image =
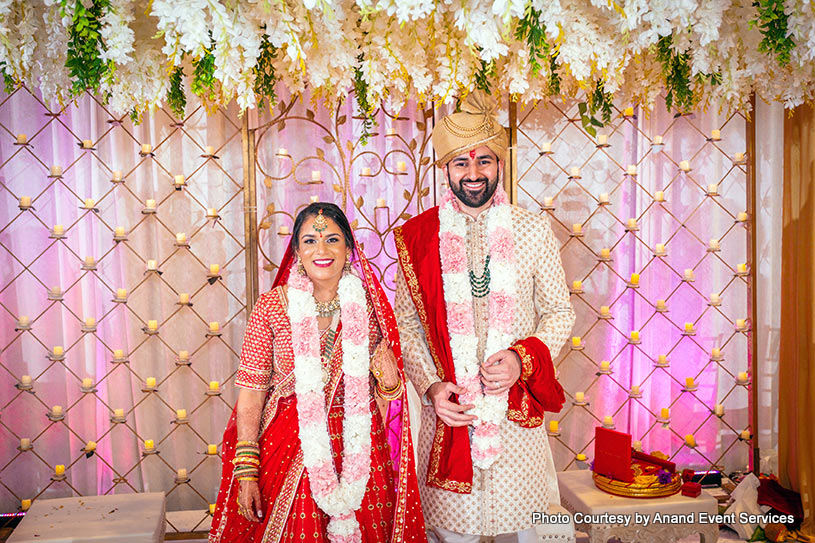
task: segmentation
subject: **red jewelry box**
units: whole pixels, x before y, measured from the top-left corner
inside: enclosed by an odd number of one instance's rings
[[[612,479],[625,482],[633,482],[634,476],[631,466],[632,454],[632,435],[600,427],[595,428],[595,457],[593,467],[594,472]]]
[[[689,481],[682,484],[681,491],[682,495],[695,498],[700,496],[702,488],[700,483],[692,482]]]

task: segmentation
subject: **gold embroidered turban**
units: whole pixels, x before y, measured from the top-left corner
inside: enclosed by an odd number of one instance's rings
[[[494,99],[482,91],[478,90],[468,95],[461,106],[461,111],[444,117],[434,128],[432,135],[432,144],[437,156],[436,165],[442,166],[448,163],[454,157],[483,145],[489,147],[497,156],[500,160],[504,160],[508,145],[508,136],[505,128],[498,123],[495,112],[497,105]]]

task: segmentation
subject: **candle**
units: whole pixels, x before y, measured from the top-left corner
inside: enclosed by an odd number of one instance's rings
[[[186,234],[182,232],[180,232],[176,234],[176,243],[179,244],[185,244],[186,242]]]
[[[658,299],[656,303],[656,306],[658,310],[662,311],[666,309],[666,303],[664,299]]]
[[[719,358],[721,355],[721,351],[719,347],[713,347],[711,351],[711,357],[714,358]]]
[[[748,376],[747,372],[739,372],[737,376],[737,380],[740,384],[744,384],[748,382]]]
[[[176,415],[177,419],[181,419],[182,420],[187,418],[187,413],[186,409],[181,408],[183,409],[177,409],[176,411]]]
[[[573,347],[580,347],[581,343],[581,337],[579,336],[573,336],[572,339],[572,343]]]
[[[29,325],[30,324],[30,320],[28,316],[22,315],[23,316],[19,316],[18,321],[17,320],[18,327],[24,327]]]
[[[670,412],[669,408],[661,408],[660,413],[660,418],[664,420],[666,420],[670,418]]]
[[[689,161],[685,160],[684,160],[680,162],[679,166],[682,171],[686,172],[690,171],[690,166]]]
[[[61,236],[64,235],[64,226],[59,224],[53,226],[53,234],[57,236]]]
[[[631,106],[624,108],[624,116],[629,117],[633,116],[634,114],[634,108]]]
[[[96,324],[96,322],[94,317],[86,317],[84,320],[85,327],[88,328],[93,328]]]
[[[587,460],[587,456],[586,455],[582,453],[578,453],[576,456],[576,460],[580,462],[584,462]]]
[[[632,443],[632,448],[637,451],[641,452],[642,450],[642,442],[638,440],[637,440]]]
[[[685,322],[684,325],[684,329],[686,333],[692,333],[694,330],[694,324],[691,322]]]
[[[600,312],[602,316],[606,317],[610,315],[610,310],[609,306],[604,305],[600,307]]]
[[[22,511],[26,511],[30,508],[31,504],[31,499],[22,499],[21,502],[21,509]]]
[[[720,244],[718,239],[710,239],[709,242],[709,248],[712,250],[719,250],[720,248]]]
[[[64,353],[64,348],[61,346],[54,346],[52,350],[53,355],[57,357],[62,356]]]
[[[93,143],[92,140],[89,140],[85,139],[87,140],[82,140],[82,148],[86,149],[90,149],[93,147]]]
[[[311,173],[311,180],[314,181],[320,181],[321,179],[321,172],[318,170],[313,170]]]
[[[710,303],[713,304],[720,304],[721,302],[721,298],[719,294],[717,293],[711,293],[710,296]]]
[[[655,251],[657,255],[663,255],[666,253],[665,248],[665,244],[663,243],[657,243],[656,245],[656,249]]]
[[[714,412],[716,416],[722,417],[724,414],[724,408],[722,404],[715,404],[714,408]]]
[[[605,415],[603,419],[603,425],[607,427],[610,427],[614,425],[613,421],[613,417],[609,415]]]
[[[640,340],[640,335],[639,331],[635,330],[634,330],[630,332],[630,338],[632,342],[636,342]]]
[[[629,218],[627,221],[627,227],[632,230],[637,228],[637,220],[634,218]]]
[[[608,248],[602,248],[601,251],[601,258],[606,260],[610,259],[610,249]]]
[[[544,200],[544,206],[547,207],[553,207],[553,197],[545,197]]]
[[[96,442],[91,440],[90,440],[86,443],[85,448],[85,452],[90,452],[95,450],[97,446]]]
[[[741,439],[746,441],[750,439],[751,437],[750,431],[748,430],[744,430],[740,433],[740,437]]]
[[[120,170],[117,170],[113,171],[113,180],[116,181],[121,181],[122,179],[122,173]]]
[[[363,167],[362,171],[362,175],[365,176],[370,176],[371,174],[371,168],[369,167]]]
[[[210,264],[209,269],[211,275],[218,275],[220,268],[219,264]]]
[[[685,438],[685,444],[689,447],[696,447],[696,443],[695,438],[692,434],[686,434],[684,440]]]
[[[185,184],[185,176],[181,174],[178,174],[174,175],[174,183],[176,186],[180,186]]]
[[[580,168],[578,167],[571,167],[570,170],[570,177],[577,178],[581,177],[580,176]]]
[[[659,356],[658,354],[658,359],[657,363],[662,366],[667,365],[668,362],[667,359],[666,355],[662,354],[660,354]]]
[[[736,220],[739,222],[746,222],[748,218],[748,214],[746,212],[742,211],[737,214],[737,216]]]
[[[148,320],[148,324],[147,326],[148,330],[152,331],[156,331],[158,326],[157,321],[158,320]]]
[[[610,362],[608,361],[601,361],[600,367],[601,371],[606,372],[608,372],[610,369]]]
[[[50,296],[56,298],[60,297],[61,295],[61,288],[57,286],[55,286],[50,289]]]
[[[115,349],[113,353],[113,357],[116,359],[124,359],[124,351],[121,349]]]
[[[151,389],[156,387],[156,378],[154,377],[147,377],[145,382],[146,386],[146,388],[151,388]]]
[[[663,136],[659,135],[655,135],[657,136],[654,136],[653,141],[652,143],[656,145],[662,145],[663,143]]]
[[[93,380],[87,377],[82,379],[82,388],[87,389],[91,389],[93,386]]]
[[[315,203],[319,201],[319,197],[317,195],[314,195],[310,196],[310,201],[311,203]]]
[[[403,173],[407,171],[406,161],[399,161],[397,164],[397,171]]]
[[[116,292],[116,297],[119,299],[125,299],[127,296],[127,289],[123,288],[118,288]]]
[[[210,515],[214,515],[216,504],[209,504],[209,513]]]
[[[189,357],[189,352],[186,350],[182,350],[178,351],[178,358],[181,360],[187,360]]]
[[[23,133],[17,134],[16,141],[19,144],[26,144],[27,142],[27,135]]]
[[[637,175],[637,166],[635,165],[628,165],[627,169],[627,173],[629,176],[633,176]]]
[[[376,208],[382,208],[386,207],[386,200],[383,198],[378,198],[376,201]]]
[[[277,154],[281,156],[285,156],[288,155],[288,152],[286,148],[279,148]]]
[[[218,217],[218,212],[216,208],[207,208],[207,218],[214,218]]]
[[[574,223],[572,227],[572,230],[574,234],[581,234],[582,232],[582,224],[580,223]]]
[[[601,193],[599,197],[599,202],[602,204],[607,204],[609,201],[609,194],[607,193]]]
[[[63,415],[63,410],[62,406],[58,405],[53,405],[51,411],[51,415],[54,417],[59,417]]]
[[[684,280],[689,281],[693,281],[694,279],[694,271],[691,269],[685,269],[683,273]]]
[[[693,377],[686,377],[685,381],[686,387],[687,389],[691,389],[695,388],[695,382]]]
[[[120,226],[116,226],[114,232],[114,236],[120,238],[125,237],[125,231],[124,227]]]
[[[551,142],[543,142],[541,145],[541,151],[544,153],[550,153],[551,151]]]
[[[95,266],[95,258],[91,256],[86,256],[84,259],[84,263],[86,267],[91,267]]]
[[[578,403],[584,403],[585,401],[585,397],[584,392],[580,391],[579,391],[575,393],[575,401]]]
[[[156,207],[156,201],[153,199],[148,199],[147,201],[146,199],[146,203],[145,207],[150,210],[154,210]]]
[[[745,329],[746,327],[746,320],[744,319],[737,319],[736,323],[736,327],[739,329]]]
[[[577,291],[582,290],[582,281],[578,280],[574,280],[572,285],[573,289],[573,290]]]
[[[209,329],[211,333],[215,333],[219,331],[220,327],[220,326],[218,321],[213,321],[209,323]]]
[[[709,195],[717,195],[718,193],[718,184],[709,184],[707,188],[707,191]]]
[[[212,392],[218,392],[219,390],[219,382],[217,381],[210,381],[209,384],[209,390]]]
[[[289,227],[285,225],[280,227],[278,233],[281,235],[289,235],[290,231],[289,232]]]
[[[31,442],[30,438],[21,438],[20,441],[20,449],[21,449],[25,450],[30,448],[31,446]]]
[[[630,392],[631,395],[635,395],[635,396],[640,394],[640,389],[639,385],[632,385]]]
[[[118,408],[114,409],[114,418],[121,419],[125,416],[123,408]]]
[[[208,155],[214,155],[215,151],[215,148],[212,146],[206,146],[205,149],[205,154]]]
[[[606,134],[601,134],[597,136],[597,145],[602,146],[607,145],[608,137]]]
[[[152,152],[152,145],[150,144],[142,144],[141,147],[141,153],[144,154],[148,154]]]
[[[656,191],[654,195],[654,200],[658,202],[664,202],[665,198],[664,197],[664,192],[662,191]]]
[[[738,263],[737,266],[737,273],[742,274],[746,274],[747,272],[747,268],[746,263]]]
[[[51,176],[57,177],[62,175],[62,167],[58,165],[52,165],[50,168],[50,172]]]
[[[217,453],[217,445],[215,444],[208,444],[207,447],[207,454],[212,455],[216,455]]]
[[[630,279],[630,283],[633,285],[638,285],[639,283],[640,277],[638,273],[632,273]]]
[[[31,207],[31,197],[29,196],[22,196],[19,203],[19,207],[23,208],[27,208]]]
[[[711,132],[711,139],[717,141],[721,139],[721,134],[720,130],[714,128]]]
[[[190,296],[189,293],[180,293],[179,296],[179,303],[184,305],[189,304],[190,300]]]
[[[554,434],[559,432],[558,431],[559,424],[557,420],[551,420],[549,423],[549,432]]]
[[[60,477],[64,475],[65,473],[65,466],[60,464],[56,465],[55,464],[55,468],[54,472],[55,476]]]
[[[151,450],[155,448],[154,440],[150,439],[148,439],[144,441],[144,448],[147,450]]]
[[[740,162],[744,161],[745,155],[744,153],[739,152],[734,155],[734,158],[736,162]]]
[[[389,127],[387,130],[386,135],[388,136],[392,136],[396,134],[396,132],[394,128],[393,127]]]

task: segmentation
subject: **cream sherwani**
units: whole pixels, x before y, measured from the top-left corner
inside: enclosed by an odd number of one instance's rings
[[[504,452],[488,470],[474,469],[472,493],[460,494],[425,485],[428,464],[435,428],[435,413],[432,406],[423,401],[418,447],[418,476],[422,505],[427,525],[467,534],[494,535],[531,529],[532,511],[547,511],[550,503],[559,505],[560,501],[554,465],[545,427],[523,428],[506,419],[500,429]],[[518,310],[514,322],[514,333],[516,341],[534,335],[547,345],[554,359],[570,333],[575,317],[570,301],[557,244],[547,218],[512,205],[512,217],[517,265]],[[400,334],[406,373],[423,399],[428,387],[439,380],[416,309],[412,301],[402,271],[397,271],[395,311]],[[468,266],[477,276],[483,272],[488,249],[485,212],[474,219],[467,217]],[[479,345],[478,355],[481,360],[494,353],[484,353],[489,317],[487,306],[488,297],[474,298],[474,314]]]

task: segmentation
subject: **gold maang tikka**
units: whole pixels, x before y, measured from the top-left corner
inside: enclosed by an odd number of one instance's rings
[[[327,219],[323,215],[323,210],[324,209],[320,208],[317,216],[314,221],[312,226],[314,230],[320,233],[320,237],[322,237],[322,232],[327,229],[328,225]]]

